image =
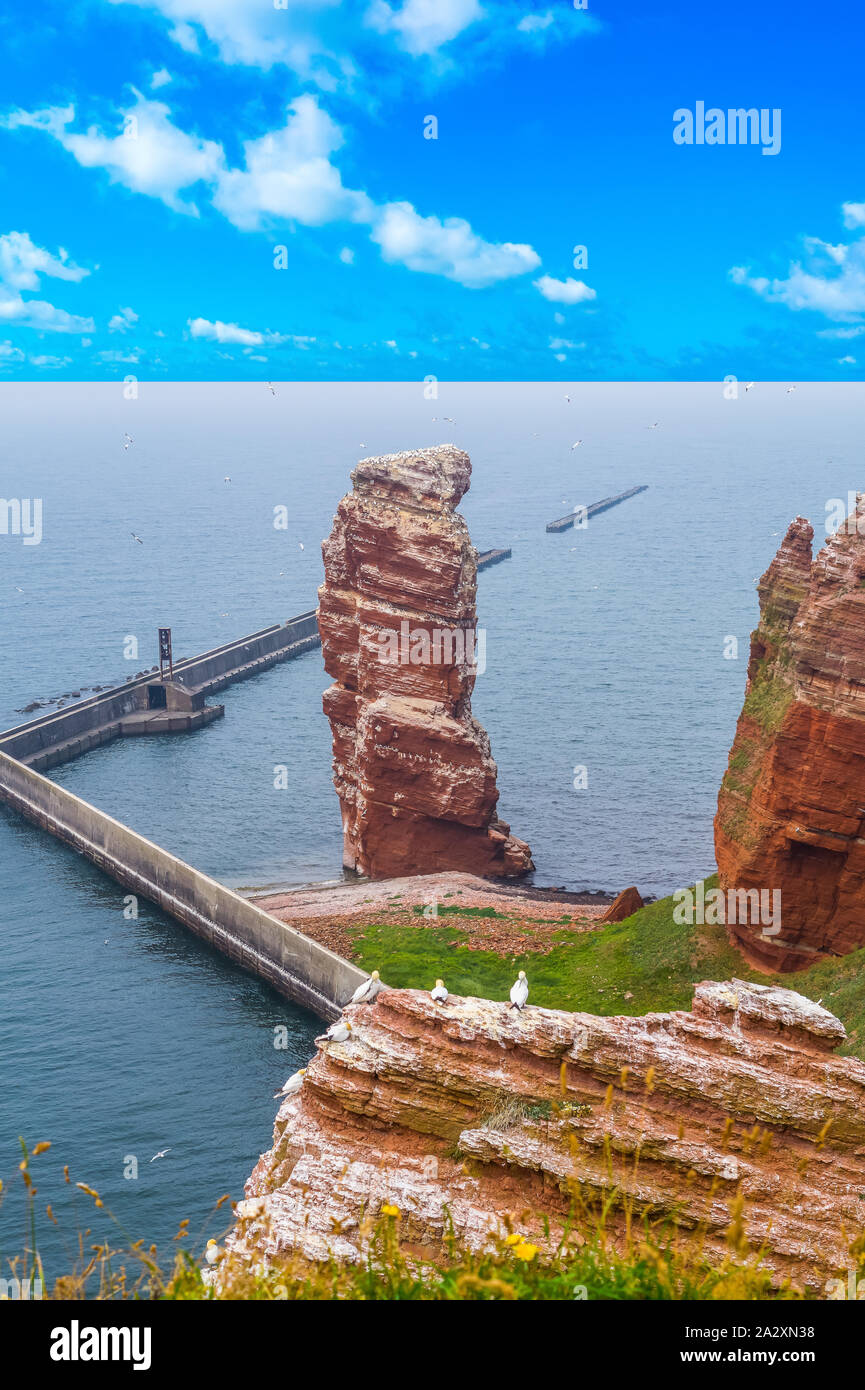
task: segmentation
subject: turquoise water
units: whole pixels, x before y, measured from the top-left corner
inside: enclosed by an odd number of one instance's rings
[[[766,567],[792,515],[809,515],[821,537],[827,501],[864,485],[860,457],[865,388],[810,384],[788,395],[782,382],[727,402],[719,385],[599,385],[570,388],[553,385],[442,385],[434,403],[415,385],[278,385],[276,398],[263,385],[142,387],[138,401],[124,401],[120,386],[0,386],[0,496],[43,498],[43,541],[36,547],[0,534],[0,728],[21,722],[16,710],[33,699],[120,680],[155,662],[155,627],[172,625],[177,655],[188,655],[310,608],[321,576],[320,544],[358,456],[451,439],[473,456],[473,486],[462,506],[477,547],[512,546],[513,559],[479,576],[479,622],[487,631],[487,667],[473,698],[498,760],[501,813],[534,848],[538,883],[665,893],[711,869],[714,803],[742,698],[749,634],[757,615],[753,581]],[[270,1139],[276,1086],[309,1055],[318,1023],[227,963],[171,920],[142,902],[139,920],[124,919],[122,889],[42,833],[0,809],[0,1177],[14,1173],[17,1135],[51,1142],[38,1199],[63,1204],[62,1163],[100,1191],[132,1236],[169,1242],[181,1217],[196,1231],[222,1192],[234,1195]],[[321,693],[327,682],[318,651],[223,692],[226,717],[190,738],[119,742],[54,772],[57,780],[232,886],[301,882],[339,876],[340,834]],[[641,482],[650,490],[592,521],[586,531],[547,536],[543,525],[564,511]],[[0,1209],[0,1255],[23,1243],[23,1211],[11,1198]],[[50,1274],[74,1228],[42,1222]],[[290,768],[289,790],[272,787],[277,764]],[[273,1029],[287,1024],[290,1047],[276,1052]],[[272,527],[276,506],[288,507],[288,530]],[[740,641],[737,661],[722,656],[728,635]],[[573,789],[575,766],[587,767],[588,788]],[[123,659],[128,636],[139,638],[138,659]]]

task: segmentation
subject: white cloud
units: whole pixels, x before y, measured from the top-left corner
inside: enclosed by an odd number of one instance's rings
[[[596,291],[581,281],[576,280],[570,277],[562,281],[545,274],[533,283],[545,299],[553,302],[571,305],[596,299]]]
[[[856,358],[850,355],[846,355],[838,360],[839,364],[846,365],[855,365],[857,360]]]
[[[0,342],[0,362],[5,361],[16,361],[23,360],[24,356],[23,352],[8,341]]]
[[[35,244],[27,232],[11,232],[0,237],[0,321],[48,331],[67,332],[88,332],[94,329],[93,319],[75,316],[43,300],[23,298],[20,291],[38,290],[42,276],[79,283],[90,271],[74,264],[62,248],[54,255]]]
[[[150,89],[155,90],[161,87],[168,84],[172,81],[172,77],[169,71],[163,67],[153,73],[150,82]]]
[[[553,22],[554,17],[552,11],[547,11],[543,15],[537,14],[532,14],[524,16],[517,25],[517,29],[522,32],[536,32],[544,30],[550,26]]]
[[[29,357],[29,361],[32,365],[43,368],[58,369],[71,364],[72,360],[69,356],[61,358],[49,355],[38,355]]]
[[[273,335],[243,328],[236,324],[226,323],[219,320],[211,321],[201,317],[194,319],[189,319],[187,325],[192,338],[214,341],[222,344],[232,343],[250,346],[261,346],[266,342],[279,341],[278,335]]]
[[[354,250],[348,247],[343,247],[339,253],[339,259],[344,263],[348,265],[353,265],[355,258],[355,254]]]
[[[566,321],[565,315],[557,311],[554,315],[554,322],[558,325],[563,325]]]
[[[367,15],[368,24],[382,33],[392,32],[397,35],[400,46],[414,56],[432,54],[463,31],[467,27],[482,17],[483,12],[477,0],[404,0],[401,6],[396,10],[384,0],[373,0]]]
[[[771,278],[751,274],[750,267],[738,266],[731,268],[728,275],[734,284],[746,287],[768,302],[782,304],[794,311],[809,310],[838,321],[855,320],[865,312],[865,234],[849,243],[835,245],[813,236],[803,237],[804,258],[790,262],[786,277]],[[865,226],[865,204],[843,203],[842,208],[844,224],[851,229]],[[824,330],[823,336],[846,336],[842,330]]]
[[[861,336],[865,331],[865,325],[860,325],[844,328],[824,329],[818,331],[817,336],[821,338],[842,340],[847,339],[852,339]]]
[[[136,364],[140,361],[138,353],[134,351],[126,353],[121,350],[102,350],[97,355],[99,359],[105,362]]]
[[[549,346],[552,351],[573,350],[583,348],[585,344],[561,338],[551,338]]]
[[[415,271],[442,275],[469,288],[481,288],[537,268],[541,260],[530,245],[509,243],[495,244],[485,241],[475,233],[468,222],[460,218],[422,217],[408,201],[386,204],[378,213],[371,234],[372,240],[380,246],[383,258],[389,263],[401,263]]]
[[[196,205],[181,198],[180,193],[200,181],[213,182],[224,167],[224,152],[218,143],[187,134],[172,123],[169,108],[163,103],[147,99],[135,91],[136,104],[120,111],[121,119],[119,133],[107,135],[92,127],[84,134],[68,130],[75,118],[75,106],[46,108],[35,112],[16,111],[2,119],[0,124],[9,129],[34,128],[51,134],[84,167],[104,167],[112,180],[134,191],[159,198],[175,211],[198,215]]]
[[[332,51],[321,29],[322,18],[339,9],[340,0],[290,0],[285,8],[277,9],[270,0],[171,0],[110,0],[116,4],[129,3],[161,14],[170,24],[169,37],[189,54],[201,52],[200,32],[215,45],[221,60],[226,63],[256,66],[266,70],[277,64],[284,64],[304,79],[312,78],[324,86],[333,86],[335,73],[350,73],[352,66],[350,59]]]
[[[108,324],[109,332],[125,332],[137,322],[139,317],[130,307],[123,308],[110,319]]]
[[[67,252],[61,247],[56,256],[37,246],[26,232],[11,232],[0,237],[0,281],[12,289],[21,290],[34,290],[39,288],[39,276],[44,275],[77,283],[90,273],[87,269],[80,267],[69,261]]]
[[[857,203],[847,202],[842,205],[842,211],[844,226],[849,229],[855,229],[859,227],[865,227],[865,203]]]
[[[213,201],[215,206],[238,227],[247,230],[260,228],[269,217],[291,220],[314,226],[337,220],[370,220],[372,205],[366,194],[344,188],[339,170],[330,162],[330,155],[343,144],[342,131],[311,95],[302,95],[292,103],[285,127],[244,143],[245,170],[221,171]]]
[[[185,133],[172,123],[168,106],[136,96],[137,104],[121,114],[131,134],[107,136],[92,128],[84,135],[69,132],[75,108],[51,108],[31,113],[17,111],[0,122],[10,128],[28,127],[43,130],[58,140],[85,167],[104,167],[112,179],[131,189],[160,199],[176,211],[198,215],[197,207],[179,196],[198,181],[209,185],[213,205],[240,230],[262,230],[280,222],[317,226],[340,220],[366,224],[386,263],[400,263],[415,271],[441,275],[470,288],[480,288],[538,269],[541,260],[530,244],[487,242],[463,218],[422,216],[408,200],[378,205],[363,191],[347,188],[330,156],[344,143],[342,129],[319,105],[316,96],[303,94],[290,105],[285,126],[244,143],[244,168],[228,169],[222,145]],[[558,297],[570,303],[596,294],[579,282],[567,281]],[[538,286],[561,284],[544,277]]]

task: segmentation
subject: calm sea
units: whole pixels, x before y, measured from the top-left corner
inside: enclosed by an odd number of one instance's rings
[[[473,484],[462,508],[477,547],[512,546],[513,559],[479,576],[479,623],[487,632],[487,669],[477,682],[473,708],[489,732],[499,768],[500,812],[533,847],[539,884],[665,893],[712,869],[711,817],[742,697],[749,635],[757,614],[754,586],[795,513],[809,516],[822,540],[827,502],[865,485],[861,454],[865,386],[760,384],[727,401],[720,385],[442,385],[434,402],[417,385],[277,385],[275,397],[265,385],[141,385],[138,400],[125,400],[120,385],[0,386],[0,497],[43,499],[42,543],[0,533],[0,728],[20,722],[23,704],[118,680],[156,662],[156,626],[171,625],[178,656],[192,654],[313,607],[321,574],[320,544],[359,456],[453,440],[473,457]],[[49,1277],[74,1253],[73,1203],[59,1168],[97,1188],[131,1235],[168,1247],[182,1217],[196,1233],[223,1191],[236,1197],[259,1152],[270,1144],[275,1087],[309,1056],[318,1022],[240,972],[146,903],[136,921],[124,919],[122,889],[40,832],[0,807],[0,1178],[15,1174],[18,1135],[54,1146],[35,1162],[39,1204],[54,1202],[61,1226],[39,1218]],[[58,781],[232,886],[309,882],[340,875],[340,831],[320,694],[327,683],[317,651],[223,692],[227,717],[192,737],[117,743],[54,772]],[[650,490],[592,521],[586,530],[547,536],[544,525],[570,509],[645,482]],[[23,1245],[24,1210],[12,1194],[0,1210],[0,1258]],[[274,767],[289,766],[290,789],[274,790]],[[288,529],[273,528],[277,507],[288,508]],[[288,1049],[273,1047],[279,1025],[288,1026]],[[88,1197],[78,1192],[81,1219],[93,1216]],[[130,637],[139,641],[137,660],[123,656]],[[575,769],[585,767],[588,786],[575,790]]]

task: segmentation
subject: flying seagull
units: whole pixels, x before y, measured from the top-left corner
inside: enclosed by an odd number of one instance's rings
[[[137,543],[142,544],[144,543],[142,539],[133,532],[130,532],[131,536]]]
[[[529,989],[525,972],[521,970],[516,981],[512,987],[510,992],[511,1008],[515,1008],[521,1011],[524,1007],[528,997]]]
[[[275,396],[277,394],[273,385],[271,382],[268,382],[267,385],[271,392],[271,394]]]
[[[362,982],[353,993],[349,1002],[353,1004],[362,1003],[372,1003],[383,987],[380,980],[379,972],[375,969],[368,979]]]
[[[306,1067],[300,1069],[296,1072],[287,1080],[282,1088],[274,1094],[274,1098],[284,1098],[294,1094],[301,1089],[303,1083],[303,1079],[307,1071]]]
[[[571,449],[573,450],[581,446],[583,441],[581,439],[572,444]]]
[[[158,1152],[151,1158],[150,1162],[156,1161],[158,1159],[164,1158],[171,1150],[169,1147]]]
[[[446,1003],[449,996],[449,992],[441,979],[437,979],[435,986],[430,992],[430,996],[435,1003]]]

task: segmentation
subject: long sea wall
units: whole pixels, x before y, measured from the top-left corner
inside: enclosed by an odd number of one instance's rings
[[[154,903],[242,967],[265,980],[281,994],[328,1021],[337,1017],[343,1005],[366,975],[356,967],[270,915],[236,893],[182,861],[59,785],[0,751],[0,797],[11,808],[64,842],[134,893]]]

